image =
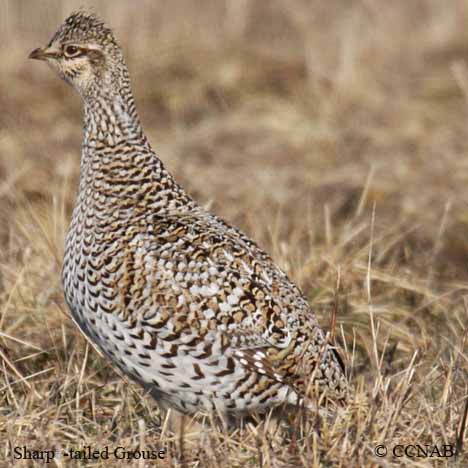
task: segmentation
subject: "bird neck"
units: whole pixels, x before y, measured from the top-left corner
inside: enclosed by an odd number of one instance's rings
[[[144,134],[137,114],[132,96],[120,94],[116,96],[99,95],[92,99],[85,100],[84,119],[84,135],[80,174],[80,187],[76,213],[97,209],[106,213],[113,212],[112,216],[126,218],[140,212],[145,213],[149,206],[154,214],[195,206],[192,200],[177,183],[154,152]]]
[[[122,93],[110,93],[100,92],[89,99],[85,99],[84,114],[84,140],[85,146],[92,148],[98,146],[102,146],[113,147],[123,143],[128,144],[128,143],[137,144],[144,146],[148,145],[137,113],[133,97],[130,93],[126,94]]]

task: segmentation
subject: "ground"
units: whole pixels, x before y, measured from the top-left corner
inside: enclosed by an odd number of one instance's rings
[[[45,0],[41,2],[0,1],[0,457],[24,457],[22,450],[164,450],[164,460],[109,459],[67,461],[56,453],[55,466],[465,466],[468,460],[468,3],[463,0],[217,0],[91,2],[97,12],[113,26],[125,52],[145,132],[163,161],[196,199],[258,240],[306,294],[324,327],[341,346],[352,386],[352,400],[340,413],[327,417],[290,418],[276,432],[269,422],[251,425],[232,433],[208,424],[191,428],[188,423],[174,433],[160,418],[157,405],[136,386],[125,381],[87,343],[72,323],[60,287],[63,243],[78,184],[81,129],[81,99],[43,64],[26,60],[33,48],[46,44],[61,21],[82,2]],[[35,461],[12,459],[15,466],[34,466]]]

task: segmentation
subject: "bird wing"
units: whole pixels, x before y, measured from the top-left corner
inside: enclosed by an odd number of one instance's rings
[[[307,301],[300,291],[274,263],[269,256],[244,234],[209,213],[203,212],[197,215],[187,214],[167,216],[152,224],[155,230],[148,254],[154,270],[151,280],[153,291],[158,297],[157,305],[165,305],[171,314],[174,306],[180,305],[181,317],[186,314],[193,318],[193,325],[197,327],[197,320],[209,329],[231,330],[236,329],[252,332],[245,342],[252,343],[256,339],[281,348],[287,347],[291,339],[291,330],[305,326],[309,329],[319,327]],[[240,336],[239,343],[244,342]]]
[[[267,376],[276,381],[285,382],[296,367],[293,350],[312,336],[319,343],[324,342],[323,334],[319,328],[306,300],[299,290],[273,262],[270,257],[242,233],[219,219],[205,212],[191,213],[178,213],[153,219],[152,243],[148,253],[154,272],[150,278],[155,307],[144,318],[145,323],[157,331],[157,336],[164,342],[175,343],[189,356],[203,356],[210,360],[212,351],[209,342],[218,340],[221,344],[218,353],[226,353],[247,369]]]

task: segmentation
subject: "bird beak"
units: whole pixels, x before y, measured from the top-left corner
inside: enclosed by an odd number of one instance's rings
[[[56,50],[49,48],[36,48],[29,54],[28,58],[32,59],[41,60],[46,60],[49,58],[54,58],[58,56],[58,52]]]

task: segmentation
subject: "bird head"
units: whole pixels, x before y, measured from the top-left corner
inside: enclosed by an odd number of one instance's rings
[[[81,10],[71,14],[59,28],[50,41],[45,47],[35,49],[30,53],[29,58],[46,61],[58,74],[64,80],[70,84],[87,100],[99,94],[108,95],[128,84],[128,75],[121,49],[110,28],[94,14]]]

